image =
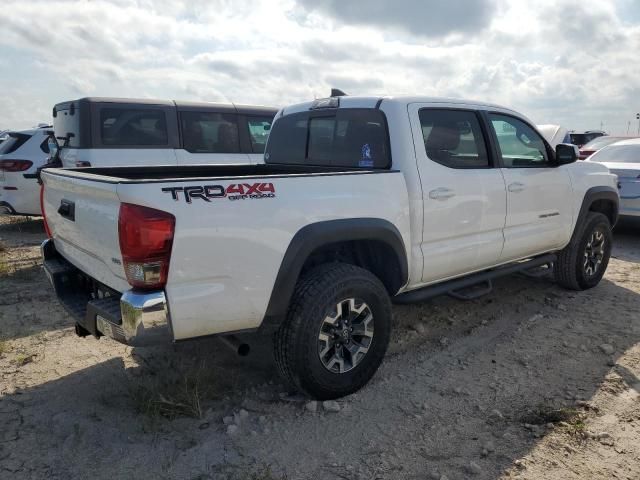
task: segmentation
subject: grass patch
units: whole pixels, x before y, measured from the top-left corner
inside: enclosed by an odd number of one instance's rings
[[[0,355],[2,355],[11,351],[11,348],[9,342],[5,340],[0,340]]]
[[[184,375],[183,381],[176,385],[166,385],[156,381],[132,386],[129,390],[130,397],[133,402],[136,411],[154,420],[161,418],[172,419],[183,417],[202,418],[202,405],[203,393],[198,374],[193,378]]]
[[[34,354],[30,354],[21,353],[17,354],[14,360],[15,364],[19,366],[23,366],[32,362],[35,356]]]

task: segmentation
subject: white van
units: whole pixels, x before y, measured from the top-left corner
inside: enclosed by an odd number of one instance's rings
[[[53,110],[53,122],[54,134],[60,147],[59,158],[64,168],[91,167],[128,166],[222,164],[254,164],[263,163],[263,154],[270,127],[277,110],[271,107],[139,99],[95,98],[84,98],[57,104]]]
[[[37,178],[37,170],[46,163],[49,157],[48,137],[51,126],[45,126],[35,129],[12,132],[7,132],[5,138],[0,145],[0,214],[19,215],[41,215],[39,196],[40,187]]]

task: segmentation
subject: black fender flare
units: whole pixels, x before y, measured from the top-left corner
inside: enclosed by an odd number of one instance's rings
[[[354,218],[323,221],[309,224],[299,230],[293,237],[287,249],[280,266],[271,294],[263,322],[260,328],[268,331],[277,328],[285,317],[297,282],[303,267],[306,261],[314,251],[326,245],[346,241],[373,240],[383,242],[392,248],[397,258],[400,268],[403,285],[408,281],[408,264],[405,246],[401,235],[397,228],[389,221],[376,218]]]
[[[619,194],[613,187],[607,186],[596,186],[588,189],[584,196],[576,222],[570,243],[573,245],[578,241],[580,233],[580,228],[584,223],[586,217],[593,203],[599,200],[611,201],[614,206],[612,213],[614,217],[610,219],[612,227],[616,224],[618,218],[619,204]]]

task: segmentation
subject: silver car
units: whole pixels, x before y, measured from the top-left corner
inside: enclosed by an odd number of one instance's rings
[[[617,142],[611,145],[605,147],[592,155],[588,160],[589,161],[602,163],[608,167],[610,171],[618,176],[618,185],[620,197],[620,215],[640,217],[640,139],[632,139]]]

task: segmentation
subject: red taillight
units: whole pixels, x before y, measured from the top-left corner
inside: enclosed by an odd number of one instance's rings
[[[118,224],[120,248],[127,280],[131,286],[143,289],[156,289],[163,288],[166,284],[168,273],[175,226],[175,217],[169,213],[151,208],[131,204],[123,203],[120,207]]]
[[[45,213],[44,204],[44,183],[41,184],[40,193],[40,206],[43,219],[44,228],[48,238],[52,238],[52,237],[47,221]]]
[[[7,172],[20,172],[25,171],[32,167],[33,162],[26,160],[0,160],[0,170]]]

